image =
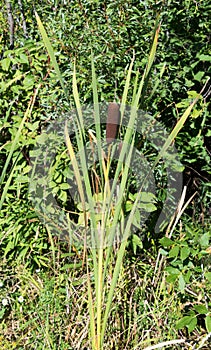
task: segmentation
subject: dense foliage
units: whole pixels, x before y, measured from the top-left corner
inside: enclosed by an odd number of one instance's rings
[[[131,80],[135,86],[138,71],[142,77],[150,49],[156,20],[161,22],[158,47],[155,60],[144,96],[140,102],[140,107],[165,125],[166,129],[170,132],[184,111],[201,90],[201,97],[175,141],[184,169],[184,183],[187,187],[186,200],[187,206],[176,227],[170,222],[157,237],[152,226],[155,216],[151,216],[143,234],[136,232],[129,242],[107,332],[108,349],[140,349],[158,342],[186,336],[186,343],[177,349],[187,349],[194,344],[200,345],[204,334],[211,332],[210,267],[210,205],[211,199],[210,182],[210,116],[209,112],[210,38],[209,2],[180,0],[112,1],[81,0],[65,1],[43,1],[39,4],[33,1],[1,1],[0,32],[0,158],[0,252],[1,256],[0,279],[0,313],[2,338],[0,344],[3,349],[47,348],[52,349],[88,349],[87,326],[87,292],[84,284],[86,271],[84,267],[84,253],[82,248],[72,247],[52,236],[37,216],[32,203],[28,198],[28,177],[31,167],[29,155],[44,127],[62,113],[68,112],[74,102],[71,90],[74,62],[76,62],[77,80],[81,103],[86,106],[93,103],[92,89],[91,56],[93,54],[98,83],[99,100],[121,102],[127,71],[133,57],[135,57]],[[68,95],[68,102],[58,80],[38,29],[34,9],[38,13],[51,41],[65,84]],[[63,206],[69,205],[65,187],[66,171],[60,164],[54,179],[54,188]],[[157,200],[162,205],[163,189],[161,185]],[[134,95],[131,88],[127,101],[129,106]],[[143,147],[143,139],[137,138],[137,147]],[[170,238],[165,236],[174,228]],[[10,13],[14,22],[13,28]]]

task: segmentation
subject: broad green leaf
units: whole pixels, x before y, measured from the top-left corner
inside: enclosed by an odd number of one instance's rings
[[[176,325],[176,329],[180,329],[184,328],[184,327],[189,325],[193,318],[193,316],[185,316],[179,320]]]
[[[42,133],[42,134],[37,136],[36,138],[36,142],[39,144],[45,144],[48,139],[48,135],[46,133]]]
[[[174,243],[171,239],[167,237],[164,237],[159,240],[161,245],[165,247],[168,247],[174,244]]]
[[[208,311],[205,305],[194,305],[194,309],[200,314],[207,314]]]
[[[135,227],[140,228],[140,224],[141,218],[140,212],[138,209],[135,213],[134,217],[133,224]]]
[[[166,269],[166,270],[169,274],[178,275],[180,274],[180,270],[171,266],[168,266]]]
[[[159,251],[161,255],[166,256],[168,256],[168,252],[165,250],[161,248]]]
[[[207,332],[211,332],[211,316],[207,315],[205,319],[205,323],[207,331]]]
[[[81,204],[83,203],[79,203],[77,206],[78,210],[82,212],[83,212],[84,206],[84,205]],[[89,204],[86,202],[85,201],[85,210],[88,210],[89,208]]]
[[[182,247],[180,253],[181,260],[183,261],[189,256],[190,252],[190,248],[189,248],[185,246],[186,247]]]
[[[210,237],[210,233],[208,232],[207,232],[203,234],[200,238],[199,242],[202,248],[206,248],[209,244]]]
[[[211,282],[211,272],[206,272],[205,274],[205,278],[210,282]]]
[[[177,245],[175,246],[173,246],[169,252],[169,258],[174,258],[178,256],[179,252],[179,246]]]
[[[59,190],[59,187],[56,183],[56,186],[52,188],[52,194],[57,194]]]
[[[201,54],[198,58],[200,59],[198,60],[205,61],[211,61],[211,55],[209,55]]]
[[[207,130],[206,136],[209,137],[211,137],[211,129],[209,130]]]
[[[205,73],[206,72],[200,71],[198,73],[194,75],[194,79],[200,82],[203,77]]]
[[[135,234],[132,235],[132,240],[133,250],[136,255],[137,247],[138,247],[142,249],[143,247],[143,243],[140,237]]]
[[[23,63],[28,64],[29,63],[28,60],[27,54],[26,56],[24,53],[21,53],[18,60],[20,61],[18,62],[25,64]]]
[[[180,274],[179,277],[178,281],[179,289],[183,294],[184,292],[186,283],[185,282],[184,278],[182,274]]]
[[[23,81],[24,88],[25,90],[32,89],[35,83],[35,80],[33,75],[26,75],[26,76]]]
[[[11,60],[8,56],[7,58],[5,58],[0,61],[2,68],[4,71],[8,71],[10,66]]]
[[[150,203],[140,203],[138,206],[138,208],[145,210],[147,212],[152,212],[156,210],[157,210],[157,208],[154,204]]]
[[[189,334],[190,333],[194,330],[197,324],[197,317],[195,317],[197,316],[193,317],[189,324],[187,326]]]
[[[184,101],[182,101],[176,104],[176,107],[179,108],[187,108],[189,104],[190,103],[186,100]]]
[[[67,183],[61,183],[59,186],[60,189],[65,190],[70,188],[70,185]]]
[[[197,118],[202,114],[203,110],[200,110],[194,109],[192,113],[191,114],[192,119],[193,118]]]
[[[191,91],[188,91],[188,98],[191,99],[195,99],[199,96],[198,95],[197,91],[193,90],[189,90]]]
[[[132,207],[133,207],[133,203],[129,201],[127,201],[125,205],[125,211],[127,212],[131,211]]]
[[[141,192],[140,199],[141,202],[147,202],[145,203],[151,202],[155,202],[156,200],[156,198],[154,194],[150,192]]]
[[[54,181],[50,181],[49,184],[49,188],[53,188],[57,186],[57,185]]]
[[[28,183],[29,179],[29,177],[28,176],[18,175],[15,180],[16,183]]]
[[[174,283],[173,284],[177,281],[178,277],[178,275],[174,274],[176,275],[173,274],[171,274],[166,277],[166,282],[170,283]]]
[[[67,192],[63,191],[61,191],[58,198],[63,202],[66,202],[67,200]]]

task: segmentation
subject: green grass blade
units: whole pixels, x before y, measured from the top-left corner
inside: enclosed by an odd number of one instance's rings
[[[56,271],[56,250],[53,237],[51,231],[51,229],[47,223],[46,228],[47,230],[50,243],[52,252],[52,258],[54,271]]]
[[[137,108],[140,100],[141,107],[142,106],[144,99],[144,98],[148,83],[151,70],[155,57],[158,42],[158,38],[160,29],[160,24],[155,23],[157,24],[156,25],[154,37],[152,46],[150,52],[146,68],[145,69],[138,91],[134,103],[135,108],[136,106]]]
[[[46,48],[50,57],[51,61],[57,76],[59,80],[66,97],[68,101],[68,94],[64,84],[64,81],[61,74],[57,61],[55,56],[54,51],[49,39],[44,27],[41,21],[39,16],[35,10],[35,14],[38,26],[40,32]]]
[[[119,249],[117,253],[117,257],[110,287],[107,299],[105,312],[103,316],[103,321],[101,334],[102,340],[103,341],[105,331],[113,298],[115,288],[117,283],[122,262],[124,254],[125,249],[127,244],[127,239],[130,233],[129,229],[124,235],[124,240],[121,244]],[[120,200],[118,200],[118,204],[115,210],[115,213],[111,232],[111,236],[113,236],[114,238],[116,228],[118,223],[120,213],[124,194],[127,181],[128,177],[129,165],[130,164],[133,152],[133,145],[132,145],[129,152],[127,162],[127,166],[124,172],[123,171],[122,180],[120,186]],[[104,266],[104,271],[106,271],[110,258],[112,247],[110,246],[107,250],[107,257]],[[134,140],[133,138],[133,142],[134,144]]]
[[[158,41],[158,37],[160,28],[160,25],[156,27],[154,38],[147,65],[140,84],[138,91],[134,100],[134,104],[131,107],[131,114],[129,120],[129,122],[124,139],[123,147],[122,148],[117,166],[111,192],[111,196],[113,195],[121,169],[122,164],[124,159],[127,148],[127,144],[128,146],[131,142],[131,138],[134,130],[138,108],[140,97],[142,97],[142,89],[147,86],[149,76],[153,62],[154,62],[157,45]],[[131,65],[128,74],[126,84],[127,82],[127,86],[125,89],[124,101],[126,101],[126,98],[129,85],[131,77],[131,73],[133,61],[132,60]],[[124,110],[124,106],[123,104],[123,108]]]
[[[110,232],[111,242],[113,242],[117,225],[118,225],[120,214],[122,209],[122,205],[124,198],[125,191],[127,183],[131,160],[132,159],[133,147],[135,139],[135,135],[134,135],[131,146],[130,145],[130,150],[127,156],[126,165],[122,173],[122,177],[119,190],[118,198],[118,202],[115,208],[115,211],[113,219],[111,231]],[[105,279],[105,275],[108,265],[109,261],[112,251],[112,246],[109,246],[107,250],[106,257],[106,259],[104,267],[104,277]]]
[[[97,227],[96,216],[95,217],[94,205],[94,201],[92,197],[92,191],[89,176],[86,157],[85,133],[85,130],[82,110],[77,86],[76,71],[76,66],[74,63],[73,80],[73,85],[72,83],[73,93],[74,99],[77,111],[78,117],[77,124],[78,122],[78,127],[75,134],[79,151],[80,163],[82,169],[83,179],[85,187],[84,191],[86,192],[88,204],[89,205],[90,217],[91,225],[93,230],[96,231]]]
[[[194,106],[196,104],[200,97],[200,94],[198,94],[198,95],[186,110],[178,121],[174,128],[168,137],[162,148],[159,153],[155,160],[153,166],[153,170],[156,165],[157,165],[159,161],[164,155],[166,151],[176,137],[179,132],[182,128],[188,117],[189,117]]]
[[[19,159],[20,153],[16,158],[14,162],[13,167],[9,174],[9,176],[5,184],[4,183],[4,188],[2,194],[1,193],[0,204],[0,210],[1,210],[6,196],[10,185],[12,180],[15,169],[15,165],[16,165]]]
[[[128,92],[130,84],[131,79],[132,69],[134,63],[135,55],[133,55],[133,57],[129,67],[126,80],[123,93],[120,109],[121,115],[121,121],[122,123],[122,119],[124,114],[125,107],[126,105]]]
[[[159,32],[160,32],[160,27],[161,25],[157,22],[156,22],[154,38],[152,46],[148,60],[146,72],[146,76],[148,76],[149,75],[154,61],[157,48]]]
[[[12,145],[9,153],[7,157],[6,162],[3,169],[0,179],[0,185],[2,185],[4,181],[7,169],[9,165],[13,154],[19,141],[20,135],[26,121],[30,116],[37,96],[40,85],[39,85],[35,91],[35,92],[29,103],[28,107],[26,111],[18,129],[15,137],[12,143]]]
[[[135,79],[133,88],[133,92],[132,101],[131,105],[134,105],[135,101],[136,93],[137,95],[138,82],[140,73],[139,70],[137,70]]]
[[[164,144],[161,149],[153,164],[153,165],[149,174],[152,173],[159,161],[159,160],[165,156],[165,153],[172,142],[176,137],[178,133],[181,129],[189,116],[194,106],[197,102],[200,97],[200,93],[186,110],[181,117],[174,128]],[[135,212],[137,208],[141,195],[141,190],[143,189],[140,189],[137,196],[130,214],[128,220],[125,231],[127,232],[130,230]]]
[[[159,31],[160,27],[156,28],[153,42],[151,50],[149,55],[149,59],[139,87],[138,92],[134,100],[134,103],[131,108],[130,116],[129,121],[126,132],[124,138],[123,144],[118,162],[116,169],[112,187],[109,202],[109,206],[111,205],[112,197],[116,188],[118,180],[127,150],[128,145],[132,146],[131,142],[131,138],[134,132],[134,128],[136,120],[138,107],[139,102],[142,91],[143,85],[144,87],[146,77],[150,74],[151,68],[154,61],[157,46],[158,38]],[[133,61],[132,61],[129,69],[126,82],[126,86],[124,92],[124,103],[126,102],[126,98],[131,78],[131,73],[132,69]],[[119,212],[120,208],[117,208],[116,215]],[[117,215],[115,221],[115,223],[117,219]],[[110,254],[110,249],[108,254]],[[108,218],[108,214],[106,218]],[[124,104],[123,109],[124,111]],[[112,233],[113,236],[113,230]]]
[[[77,113],[77,118],[79,133],[83,133],[82,134],[84,138],[85,131],[84,127],[84,123],[83,119],[82,110],[80,102],[79,94],[78,91],[76,73],[76,62],[74,62],[73,76],[72,85],[73,95],[76,107]],[[82,146],[83,142],[82,139],[81,142],[79,142]],[[76,138],[78,134],[78,133],[76,130]]]
[[[133,99],[134,103],[131,110],[128,127],[125,134],[123,146],[120,154],[120,158],[117,167],[115,175],[114,184],[116,186],[115,180],[117,180],[120,171],[121,163],[122,163],[126,153],[127,145],[131,145],[130,147],[130,151],[128,156],[129,160],[129,165],[132,156],[132,152],[134,139],[133,135],[133,142],[131,139],[133,132],[136,119],[139,101],[141,96],[143,99],[143,94],[145,90],[148,83],[148,80],[152,65],[154,61],[157,46],[158,38],[159,31],[160,27],[157,27],[155,33],[154,38],[147,65],[144,73],[137,93]],[[105,313],[103,317],[102,332],[102,341],[101,345],[103,345],[103,340],[106,327],[113,297],[115,288],[117,283],[124,254],[130,232],[132,221],[132,215],[131,218],[131,223],[129,226],[127,223],[125,230],[123,240],[117,253],[117,258],[114,270],[111,284],[107,300]],[[120,187],[122,192],[121,193],[122,197],[124,192],[126,184],[127,178],[127,172],[124,172],[122,178]],[[115,213],[116,215],[113,222],[114,226],[112,236],[115,232],[115,226],[118,222],[121,204],[117,209]],[[108,264],[111,252],[109,247],[108,249],[108,257],[105,264]],[[126,85],[129,86],[130,77]],[[133,211],[135,212],[136,207]]]
[[[97,145],[98,157],[100,165],[100,169],[101,179],[103,180],[103,173],[102,166],[102,162],[100,161],[102,156],[102,151],[101,132],[101,125],[100,116],[99,105],[97,87],[97,80],[95,70],[93,54],[92,55],[92,63],[91,61],[92,67],[92,83],[93,95],[94,109],[94,113],[95,127],[96,131]],[[103,181],[102,182],[102,187],[103,185]]]
[[[80,173],[79,168],[75,155],[73,147],[68,133],[67,122],[66,120],[65,127],[65,138],[67,147],[73,168],[75,176],[76,181],[78,188],[79,193],[83,211],[84,215],[85,227],[87,227],[86,205],[86,203],[84,191],[82,181],[82,177]]]
[[[152,98],[157,90],[158,87],[160,83],[162,77],[165,71],[166,65],[168,63],[164,62],[160,71],[160,73],[159,77],[155,83],[155,84],[149,97],[148,99],[147,97],[148,104],[149,102]]]
[[[88,266],[89,266],[88,262],[88,258],[86,256],[87,260],[87,278],[88,296],[88,305],[90,320],[90,330],[91,336],[92,348],[93,350],[96,349],[96,330],[95,317],[94,308],[94,304],[92,296],[92,291],[90,279]]]

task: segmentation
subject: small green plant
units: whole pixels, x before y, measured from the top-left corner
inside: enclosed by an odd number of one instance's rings
[[[177,323],[177,329],[181,329],[187,327],[189,333],[193,332],[196,328],[202,317],[204,320],[207,332],[211,331],[210,303],[207,298],[210,291],[206,286],[210,278],[209,265],[210,256],[209,255],[209,249],[210,235],[209,231],[204,233],[190,224],[186,223],[183,230],[179,234],[175,234],[175,238],[164,237],[159,241],[163,247],[161,250],[162,254],[168,262],[167,266],[165,267],[166,277],[165,276],[166,281],[169,285],[169,290],[177,289],[184,299],[190,299],[187,296],[189,293],[192,297],[192,301],[188,303],[188,308],[182,307],[185,314]],[[201,279],[196,275],[201,274]]]

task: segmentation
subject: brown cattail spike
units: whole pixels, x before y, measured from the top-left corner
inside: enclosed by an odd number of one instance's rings
[[[116,139],[118,133],[120,120],[120,111],[119,106],[117,103],[113,102],[108,104],[108,112],[106,126],[106,139],[107,143],[111,143],[112,141]]]

